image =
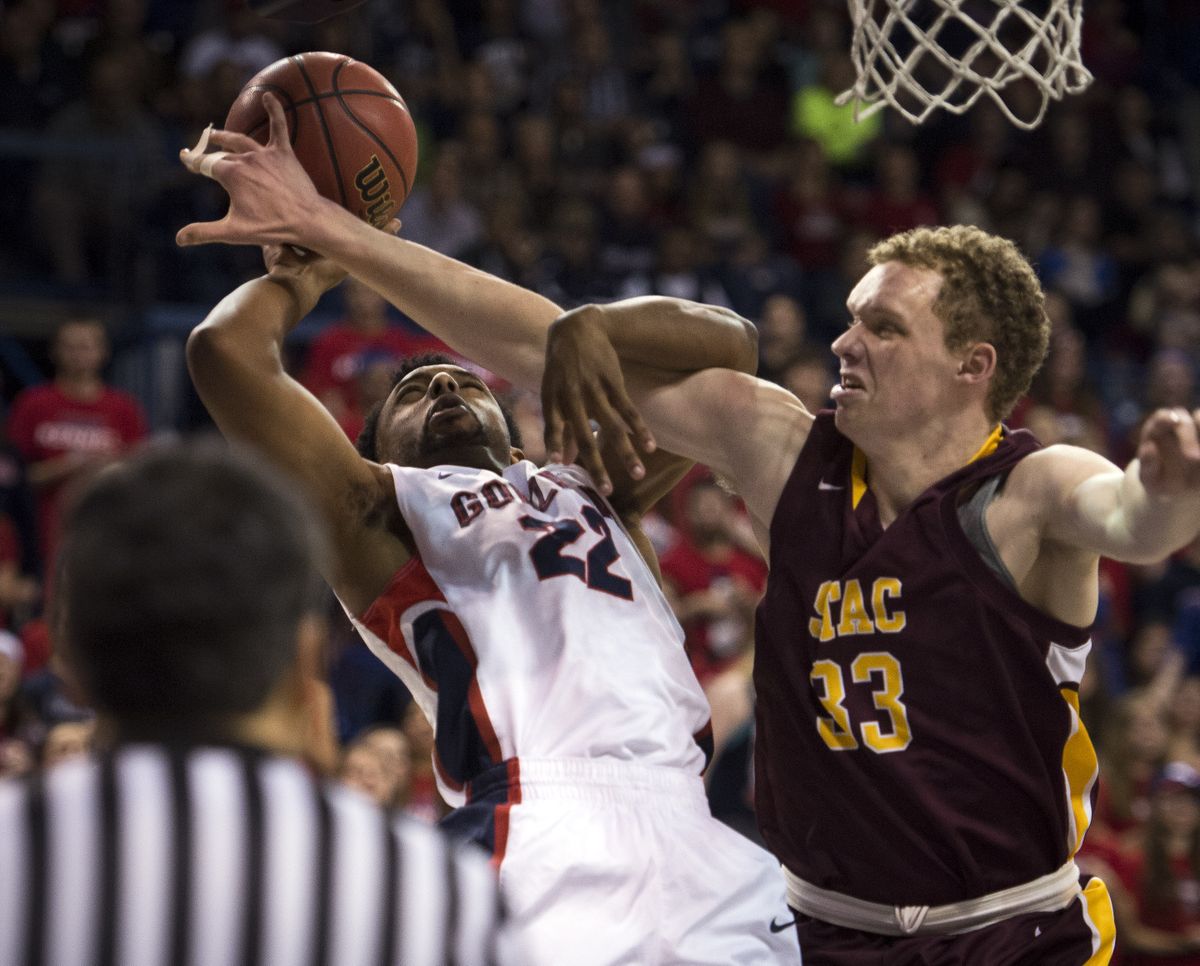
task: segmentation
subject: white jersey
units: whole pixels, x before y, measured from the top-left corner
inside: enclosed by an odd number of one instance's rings
[[[615,514],[580,467],[555,465],[541,469],[524,460],[503,472],[451,466],[428,469],[391,466],[400,511],[414,537],[417,552],[365,614],[353,622],[370,648],[403,679],[435,729],[435,765],[441,792],[450,804],[463,805],[465,784],[484,771],[512,759],[613,759],[702,773],[711,744],[709,706],[685,655],[681,629],[654,577]]]
[[[683,633],[648,567],[611,509],[579,467],[538,467],[526,461],[496,472],[450,466],[422,469],[391,466],[400,510],[414,537],[417,553],[355,625],[371,648],[402,677],[434,725],[436,770],[442,793],[457,808],[442,824],[453,835],[471,839],[491,851],[508,907],[525,924],[530,966],[562,962],[565,949],[573,966],[721,966],[731,963],[793,964],[800,960],[779,866],[770,855],[711,817],[700,775],[712,741],[708,705],[684,652]],[[587,943],[579,943],[581,922],[587,924]]]

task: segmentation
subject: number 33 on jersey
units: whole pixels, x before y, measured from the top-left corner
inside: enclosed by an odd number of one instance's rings
[[[859,652],[846,662],[829,659],[815,660],[809,676],[825,714],[817,716],[817,731],[831,750],[851,750],[864,746],[877,753],[903,751],[913,740],[903,699],[904,684],[901,664],[894,655],[886,651]],[[906,627],[906,615],[898,606],[902,591],[902,581],[893,577],[874,578],[866,595],[859,579],[826,581],[820,584],[814,604],[816,615],[809,620],[809,633],[821,642],[867,635],[897,633]],[[854,723],[846,706],[847,683],[869,687],[874,709],[883,713],[884,721],[868,720]]]

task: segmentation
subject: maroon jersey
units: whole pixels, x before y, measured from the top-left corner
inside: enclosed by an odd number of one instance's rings
[[[854,445],[835,429],[832,412],[820,412],[771,520],[770,578],[758,612],[755,681],[757,692],[756,807],[765,842],[792,872],[817,886],[887,905],[936,905],[965,900],[1023,883],[1057,870],[1076,851],[1090,818],[1096,775],[1096,756],[1078,717],[1078,683],[1089,646],[1088,630],[1062,623],[1031,606],[985,562],[959,523],[958,508],[965,496],[1039,447],[1028,432],[1006,433],[994,450],[933,485],[884,530],[872,494],[856,479]]]

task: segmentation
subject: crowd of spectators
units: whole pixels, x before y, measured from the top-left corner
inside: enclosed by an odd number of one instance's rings
[[[0,294],[106,299],[125,345],[136,341],[145,306],[167,302],[208,306],[261,267],[255,250],[174,248],[177,227],[221,215],[224,197],[216,184],[187,175],[175,159],[209,121],[220,121],[245,80],[281,55],[315,48],[345,52],[382,70],[405,96],[421,136],[420,177],[402,212],[404,235],[541,292],[564,306],[654,292],[728,305],[760,326],[761,374],[786,385],[814,409],[826,402],[834,371],[827,345],[845,323],[844,299],[874,239],[919,224],[970,222],[1014,239],[1034,262],[1047,290],[1053,329],[1049,359],[1010,424],[1032,428],[1044,443],[1073,442],[1124,463],[1132,457],[1141,420],[1156,406],[1196,406],[1200,340],[1200,6],[1188,0],[1092,0],[1086,5],[1082,53],[1096,80],[1086,93],[1054,106],[1036,132],[1019,132],[985,99],[964,117],[936,116],[917,128],[885,111],[858,125],[832,98],[854,78],[844,0],[417,0],[399,5],[375,1],[310,29],[258,18],[239,0],[0,0]],[[1105,566],[1083,715],[1105,762],[1094,829],[1085,856],[1114,882],[1125,963],[1191,961],[1180,951],[1200,933],[1200,544],[1155,567]],[[734,499],[701,476],[692,477],[649,525],[698,670],[711,692],[725,761],[713,769],[714,797],[746,829],[750,616],[764,573]],[[0,357],[8,439],[0,442],[0,773],[46,757],[53,728],[84,717],[53,677],[44,612],[53,575],[46,528],[46,459],[21,418],[35,393]],[[378,799],[437,814],[421,717],[346,633],[331,668],[345,777]],[[352,436],[395,357],[429,341],[364,288],[348,285],[333,310],[344,318],[296,350],[296,370]],[[145,432],[134,411],[101,452],[66,457],[65,472],[104,461]],[[536,398],[511,400],[532,444],[540,437]]]

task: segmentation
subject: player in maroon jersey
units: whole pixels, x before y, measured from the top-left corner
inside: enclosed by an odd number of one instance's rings
[[[1111,904],[1100,880],[1081,880],[1072,860],[1089,820],[1096,773],[1094,752],[1078,717],[1077,691],[1097,601],[1099,556],[1132,561],[1158,560],[1200,533],[1200,414],[1160,410],[1145,423],[1137,459],[1124,471],[1093,453],[1064,445],[1041,449],[1029,434],[1008,432],[1001,423],[1044,356],[1048,326],[1036,277],[1012,244],[973,228],[921,229],[882,242],[848,302],[850,326],[832,345],[842,368],[833,410],[813,415],[781,388],[727,369],[687,373],[696,350],[688,312],[661,302],[583,307],[550,324],[544,301],[507,283],[365,226],[318,197],[283,142],[263,148],[224,134],[214,142],[226,155],[186,159],[230,190],[231,212],[221,222],[183,228],[179,241],[295,244],[332,258],[458,350],[519,384],[546,370],[548,444],[560,456],[565,428],[602,482],[586,415],[652,446],[625,387],[665,447],[706,463],[738,487],[773,569],[759,616],[757,802],[764,837],[785,865],[808,963],[1098,964],[1109,961],[1114,943]],[[637,455],[629,445],[624,454],[637,476]]]
[[[642,412],[667,446],[707,462],[741,489],[770,558],[768,589],[758,615],[755,679],[757,690],[756,805],[763,838],[783,862],[806,962],[850,966],[882,963],[1088,964],[1109,962],[1114,940],[1111,904],[1102,881],[1080,877],[1073,859],[1090,820],[1097,772],[1095,754],[1079,716],[1078,692],[1097,603],[1099,557],[1145,562],[1163,558],[1200,531],[1200,413],[1162,409],[1146,421],[1136,460],[1123,471],[1096,454],[1066,445],[1042,449],[1028,432],[1009,432],[1001,423],[1041,362],[1049,334],[1040,285],[1013,245],[976,229],[958,227],[912,231],[881,242],[870,254],[873,266],[850,294],[850,327],[832,344],[842,372],[833,410],[812,415],[788,394],[751,378],[709,371],[642,394]],[[547,370],[548,420],[563,410],[577,428],[583,393],[558,381],[557,348],[575,360],[606,310],[590,308],[556,323]]]

